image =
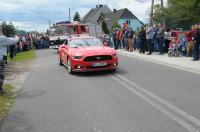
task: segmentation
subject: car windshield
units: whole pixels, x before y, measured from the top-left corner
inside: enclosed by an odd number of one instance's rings
[[[59,35],[68,34],[68,32],[69,32],[67,27],[52,27],[50,31],[51,31],[51,35],[54,36],[55,35]]]
[[[99,39],[95,38],[86,38],[88,39],[85,38],[83,39],[76,39],[69,41],[69,47],[79,47],[94,46],[102,46],[103,45],[101,41]]]

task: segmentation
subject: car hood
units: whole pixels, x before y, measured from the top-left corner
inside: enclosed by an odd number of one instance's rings
[[[90,47],[83,47],[71,48],[71,53],[74,55],[82,56],[86,56],[101,55],[108,55],[115,54],[116,52],[115,50],[107,46],[92,46]]]

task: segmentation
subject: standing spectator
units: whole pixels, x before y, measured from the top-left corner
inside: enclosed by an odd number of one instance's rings
[[[141,27],[141,29],[139,33],[140,44],[140,48],[139,52],[141,53],[145,53],[145,45],[146,37],[146,33],[144,27]]]
[[[112,48],[115,48],[114,43],[112,37],[112,35],[109,35],[109,43]]]
[[[190,56],[192,56],[193,50],[192,52],[194,45],[194,43],[193,38],[194,38],[196,33],[195,26],[194,24],[191,28],[192,29],[188,32],[187,37],[188,41],[187,50],[187,54],[188,58]]]
[[[29,35],[30,45],[31,50],[33,47],[33,35],[31,34]]]
[[[153,50],[153,43],[154,31],[152,26],[150,24],[146,29],[146,35],[148,47],[148,53],[149,51],[148,55],[151,55]]]
[[[15,43],[14,45],[10,45],[9,47],[10,51],[10,58],[13,59],[15,54]]]
[[[200,39],[200,28],[198,27],[196,27],[196,32],[194,38],[195,42],[194,43],[194,50],[193,61],[195,61],[199,60],[199,53]]]
[[[136,33],[135,31],[134,38],[134,46],[133,44],[134,50],[139,49],[140,45],[138,44],[140,44],[138,36],[139,36],[139,31],[137,31]]]
[[[164,34],[165,30],[164,32],[164,27],[162,23],[159,24],[159,29],[157,33],[158,46],[159,50],[159,54],[162,55],[164,54],[163,46],[164,42]]]
[[[120,29],[119,35],[120,45],[121,49],[123,49],[123,29]]]
[[[128,51],[132,52],[133,50],[133,37],[134,33],[132,29],[130,29],[128,36]]]
[[[117,32],[115,28],[112,33],[113,43],[114,41],[114,46],[115,50],[118,49],[117,42]]]
[[[164,42],[165,43],[164,52],[167,53],[168,51],[169,45],[171,41],[171,32],[169,28],[167,29],[166,30],[164,38],[165,39]]]
[[[124,50],[125,48],[125,29],[122,29],[122,44]]]
[[[17,52],[21,52],[23,47],[22,44],[23,46],[23,44],[21,37],[17,43]]]
[[[125,31],[124,36],[125,48],[128,52],[128,44],[129,32],[128,28],[126,28]]]
[[[158,45],[157,41],[158,43],[157,33],[159,29],[157,24],[154,28],[154,44],[153,48],[154,46],[154,51],[157,52],[158,52]]]
[[[117,33],[117,42],[118,48],[122,49],[122,42],[121,44],[122,40],[122,30],[119,30]]]

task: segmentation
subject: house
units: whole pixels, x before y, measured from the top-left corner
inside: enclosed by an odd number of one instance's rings
[[[106,22],[109,29],[111,29],[111,28],[115,21],[116,22],[122,27],[123,23],[126,23],[128,28],[129,27],[133,29],[133,30],[137,30],[139,28],[144,25],[133,13],[126,8],[118,10],[115,9],[114,8],[112,12],[111,9],[106,5],[97,5],[96,8],[90,10],[81,20],[81,22],[89,24],[97,24],[98,21],[101,14],[103,13],[105,16],[105,22]]]
[[[134,29],[132,30],[137,30],[139,28],[144,25],[133,13],[126,8],[122,9],[119,10],[113,9],[113,12],[112,12],[105,14],[105,19],[108,27],[111,28],[114,23],[117,22],[122,28],[123,23],[126,23],[127,27]]]
[[[106,5],[96,5],[96,8],[90,10],[81,20],[81,22],[89,24],[97,24],[97,22],[102,12],[104,14],[112,12],[108,6]]]

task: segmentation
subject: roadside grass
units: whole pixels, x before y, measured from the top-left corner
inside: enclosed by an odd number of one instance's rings
[[[2,95],[0,95],[0,124],[2,120],[5,117],[11,106],[14,101],[15,97],[16,97],[16,93],[15,92],[11,92],[13,91],[11,90],[15,88],[10,84],[4,84],[3,86],[4,94]],[[28,50],[30,51],[26,51],[18,53],[17,54],[12,60],[9,56],[9,52],[7,56],[8,56],[8,63],[10,62],[14,62],[14,63],[18,62],[22,63],[20,62],[25,62],[30,60],[34,60],[36,58],[35,51],[36,50]]]
[[[26,61],[35,59],[36,55],[35,54],[35,50],[28,50],[30,51],[25,51],[18,53],[17,54],[12,60],[9,56],[9,53],[8,56],[8,62],[12,61],[17,62]]]
[[[4,94],[2,95],[0,95],[0,121],[5,117],[11,106],[13,102],[16,95],[13,91],[12,93],[13,86],[12,86],[9,84],[4,84],[3,87],[4,90]]]

